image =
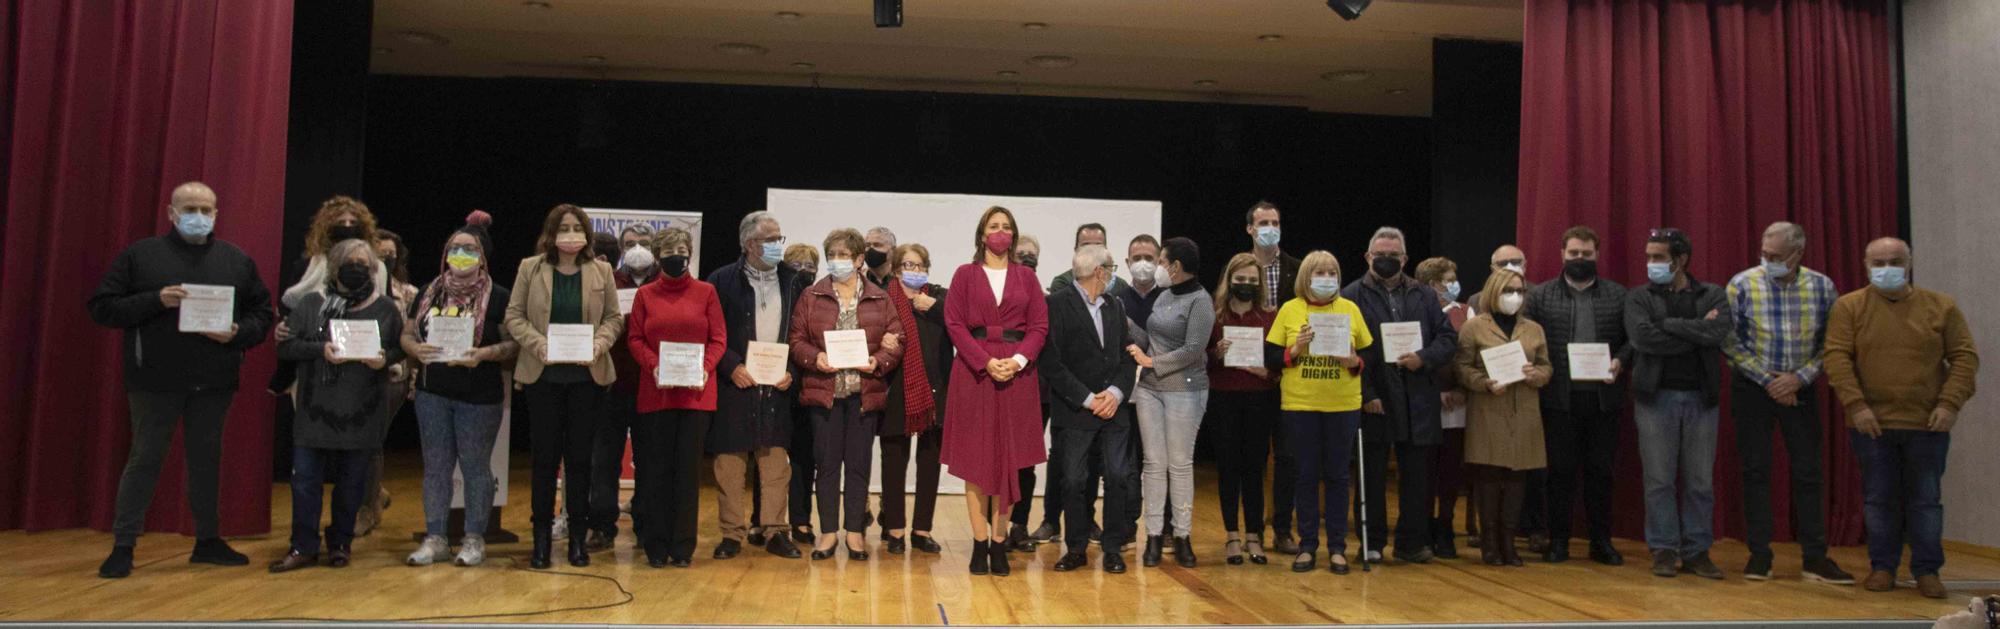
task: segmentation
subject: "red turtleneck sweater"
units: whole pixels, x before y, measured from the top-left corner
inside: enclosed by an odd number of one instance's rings
[[[632,311],[627,319],[627,342],[638,368],[637,412],[643,413],[671,410],[715,410],[717,379],[714,371],[726,347],[727,329],[714,286],[685,275],[678,277],[662,277],[641,287],[635,297]],[[703,357],[708,378],[703,390],[659,388],[652,375],[658,361],[658,349],[661,342],[702,343],[706,346]]]

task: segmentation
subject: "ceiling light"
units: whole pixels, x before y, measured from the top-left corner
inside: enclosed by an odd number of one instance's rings
[[[816,67],[814,63],[799,61],[801,62],[794,62],[789,65],[793,68],[803,70],[810,70]]]
[[[1193,85],[1200,87],[1211,87],[1217,85],[1217,81],[1210,79],[1195,80]]]
[[[737,43],[733,42],[719,44],[714,47],[715,51],[734,56],[760,56],[768,53],[768,49],[758,45],[746,43]]]
[[[1401,95],[1409,93],[1410,90],[1405,88],[1393,88],[1384,91],[1389,95]]]
[[[1012,70],[1002,70],[995,73],[996,75],[1001,77],[1008,78],[1019,77],[1019,72]]]
[[[1371,78],[1372,74],[1364,70],[1345,70],[1323,73],[1320,78],[1327,81],[1348,83],[1364,81]]]
[[[1341,17],[1345,20],[1350,21],[1358,19],[1363,11],[1371,4],[1371,0],[1328,0],[1327,5]]]
[[[551,9],[552,5],[548,2],[536,0],[527,0],[522,3],[523,6],[528,8],[543,9]]]
[[[386,47],[376,47],[372,50],[378,54],[391,54],[395,51],[393,49]]]
[[[1268,43],[1275,43],[1283,40],[1283,36],[1279,34],[1265,34],[1258,37],[1258,41]]]
[[[1035,31],[1039,31],[1047,29],[1050,26],[1046,23],[1038,22],[1028,22],[1021,25],[1024,30]]]
[[[1077,63],[1077,58],[1060,55],[1038,55],[1027,59],[1026,64],[1036,67],[1056,69],[1074,67]]]
[[[607,60],[605,56],[590,55],[582,58],[584,62],[595,64],[604,64]]]
[[[450,41],[446,38],[436,34],[419,31],[401,31],[394,34],[395,38],[403,42],[420,45],[437,46],[446,45]]]
[[[773,14],[776,19],[788,21],[795,21],[800,19],[803,17],[801,13],[790,11],[783,11]]]

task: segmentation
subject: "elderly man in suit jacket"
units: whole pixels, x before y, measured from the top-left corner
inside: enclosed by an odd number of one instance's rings
[[[1126,571],[1120,547],[1134,536],[1134,514],[1128,512],[1138,487],[1136,454],[1131,442],[1136,437],[1130,408],[1123,404],[1134,384],[1137,363],[1123,348],[1129,343],[1123,304],[1105,294],[1115,267],[1110,253],[1100,245],[1085,245],[1075,252],[1072,267],[1076,280],[1071,287],[1048,295],[1049,338],[1041,353],[1042,379],[1050,394],[1048,409],[1054,424],[1060,426],[1051,459],[1061,460],[1063,473],[1058,480],[1066,520],[1073,523],[1088,522],[1086,499],[1087,457],[1094,448],[1103,460],[1105,528],[1101,539],[1104,571],[1116,574]],[[1054,568],[1058,571],[1070,571],[1087,565],[1088,526],[1069,526],[1065,530],[1066,553]]]

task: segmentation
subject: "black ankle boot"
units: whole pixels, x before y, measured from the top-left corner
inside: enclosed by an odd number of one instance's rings
[[[1006,544],[991,544],[988,550],[989,571],[994,576],[1010,576],[1011,568],[1007,557],[1010,547]]]
[[[549,525],[538,524],[534,527],[533,536],[533,544],[530,565],[533,569],[547,569],[551,567],[552,535]]]
[[[574,535],[569,539],[568,554],[568,562],[574,567],[587,567],[590,563],[588,550],[587,537],[583,535]]]
[[[974,541],[969,568],[970,575],[985,575],[989,573],[989,548],[991,544],[987,541]]]
[[[1142,556],[1142,565],[1149,568],[1159,566],[1163,556],[1163,535],[1149,535]]]

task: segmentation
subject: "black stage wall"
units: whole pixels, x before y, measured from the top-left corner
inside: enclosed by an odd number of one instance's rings
[[[1435,40],[1433,47],[1434,100],[1431,120],[1433,135],[1431,222],[1442,227],[1433,231],[1433,251],[1457,262],[1464,296],[1478,292],[1486,279],[1490,256],[1496,247],[1514,241],[1516,226],[1522,60],[1520,43],[1460,40]],[[1556,252],[1529,251],[1530,275],[1547,276],[1560,263]]]

